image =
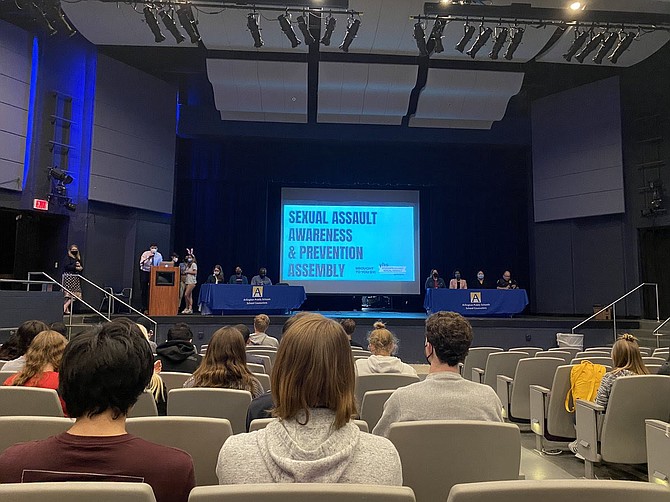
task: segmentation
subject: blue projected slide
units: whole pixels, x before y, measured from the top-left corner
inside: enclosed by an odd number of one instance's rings
[[[282,231],[281,282],[305,286],[307,292],[381,294],[418,293],[418,192],[320,190],[306,189],[284,189],[294,195],[298,190],[300,197],[288,197],[283,191],[282,210]]]

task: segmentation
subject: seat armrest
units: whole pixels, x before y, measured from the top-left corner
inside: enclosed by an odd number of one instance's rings
[[[471,380],[476,382],[479,383],[483,383],[483,379],[485,370],[481,368],[473,367],[472,369]]]
[[[504,375],[497,375],[497,386],[496,388],[498,396],[503,406],[503,417],[507,419],[510,415],[510,402],[511,390],[514,380],[511,378]]]
[[[550,389],[539,385],[530,385],[530,415],[531,429],[536,435],[544,436],[545,430],[545,424],[550,393]]]
[[[600,425],[605,412],[605,408],[593,402],[577,399],[576,402],[576,427],[578,451],[586,460],[593,462],[599,462],[601,457],[599,453],[598,446]]]

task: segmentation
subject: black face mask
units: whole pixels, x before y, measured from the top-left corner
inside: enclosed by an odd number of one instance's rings
[[[425,355],[425,350],[424,351],[425,358],[428,364],[430,365],[430,358],[434,353],[434,349],[432,349],[430,353],[431,354]],[[426,343],[424,346],[424,350],[425,349],[427,342]]]

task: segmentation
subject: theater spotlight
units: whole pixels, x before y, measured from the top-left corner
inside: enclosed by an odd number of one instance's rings
[[[303,36],[304,43],[309,46],[316,42],[315,38],[312,35],[309,29],[309,18],[304,15],[301,15],[297,17],[298,26]]]
[[[466,53],[468,55],[473,59],[474,59],[481,48],[487,43],[491,36],[493,32],[492,28],[488,27],[484,28],[480,27],[480,32],[475,42],[472,46]]]
[[[297,37],[293,28],[291,24],[289,12],[278,16],[277,18],[279,22],[281,28],[285,35],[291,43],[292,48],[298,47],[301,43]]]
[[[161,10],[159,15],[163,23],[166,28],[172,35],[175,39],[178,44],[184,41],[185,38],[178,29],[173,17],[167,10]]]
[[[53,3],[46,5],[44,13],[49,22],[50,26],[57,29],[60,32],[66,34],[66,36],[71,37],[77,33],[76,29],[72,26],[65,16],[64,12],[63,12],[59,2],[53,2]]]
[[[48,174],[50,178],[61,183],[65,185],[71,184],[73,181],[73,177],[66,172],[53,167],[48,169]]]
[[[507,28],[503,28],[498,31],[495,40],[492,50],[489,54],[489,58],[495,60],[499,59],[499,54],[503,47],[507,39],[509,31]]]
[[[47,16],[46,11],[38,6],[37,3],[30,1],[25,2],[21,2],[15,1],[17,7],[22,10],[26,10],[29,16],[35,19],[40,18],[46,31],[49,36],[54,36],[58,31],[55,26],[55,22],[49,19],[49,16]]]
[[[264,44],[261,36],[260,29],[256,13],[249,13],[247,20],[247,27],[249,30],[253,39],[255,48],[261,48]]]
[[[191,6],[188,4],[182,4],[177,10],[177,16],[183,28],[190,37],[191,43],[195,44],[199,43],[201,39],[195,18]]]
[[[613,32],[608,34],[601,46],[596,53],[592,61],[597,64],[601,64],[603,60],[610,52],[614,46],[618,38],[618,34]]]
[[[520,27],[515,27],[509,44],[507,49],[503,57],[507,60],[512,60],[515,52],[518,48],[522,41],[525,29]]]
[[[464,26],[464,35],[455,47],[455,51],[456,50],[462,53],[464,52],[466,46],[470,41],[474,35],[476,27],[466,24]]]
[[[414,26],[413,35],[416,42],[417,47],[421,56],[428,56],[428,52],[425,39],[425,32],[421,21],[417,21]]]
[[[161,32],[157,19],[152,9],[147,5],[143,10],[145,21],[151,30],[154,36],[156,44],[165,40],[165,36]]]
[[[604,33],[600,32],[591,38],[591,39],[581,51],[580,53],[575,56],[575,58],[579,63],[583,63],[586,57],[590,54],[603,42],[604,38]]]
[[[443,31],[446,26],[446,20],[437,18],[439,19],[436,19],[428,39],[427,44],[427,50],[429,55],[436,53],[440,53],[444,51],[444,48],[442,42]]]
[[[332,35],[336,26],[336,18],[330,15],[326,18],[325,25],[324,34],[320,41],[322,45],[329,46],[330,44]]]
[[[619,34],[619,42],[618,44],[612,53],[608,58],[611,62],[611,63],[616,64],[621,56],[630,46],[637,36],[637,34],[632,32],[626,33],[622,31]]]
[[[72,200],[68,198],[66,202],[63,204],[65,208],[69,211],[73,212],[76,211],[77,207],[77,206]]]
[[[360,19],[354,19],[351,17],[348,22],[346,33],[342,43],[340,44],[339,49],[347,53],[351,44],[354,40],[360,27],[361,22]]]
[[[588,31],[581,32],[575,31],[575,38],[567,52],[563,56],[564,59],[569,62],[572,58],[580,49],[586,41],[589,35]]]

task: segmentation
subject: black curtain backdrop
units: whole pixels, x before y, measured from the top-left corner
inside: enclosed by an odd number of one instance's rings
[[[178,147],[174,224],[175,248],[182,257],[186,247],[194,247],[199,265],[199,282],[203,282],[215,264],[221,264],[227,278],[239,264],[250,279],[261,266],[266,266],[273,281],[277,282],[279,273],[280,193],[282,186],[304,186],[330,188],[417,189],[421,195],[421,267],[422,281],[434,266],[447,279],[457,267],[468,281],[474,281],[477,269],[483,269],[491,282],[497,280],[505,269],[510,269],[522,288],[529,284],[529,247],[528,242],[530,161],[526,147],[419,145],[415,144],[282,140],[233,138],[218,141],[179,139]],[[360,308],[360,296],[313,295],[303,308],[313,310],[348,310]],[[394,297],[394,308],[398,310],[422,310],[422,295]]]

